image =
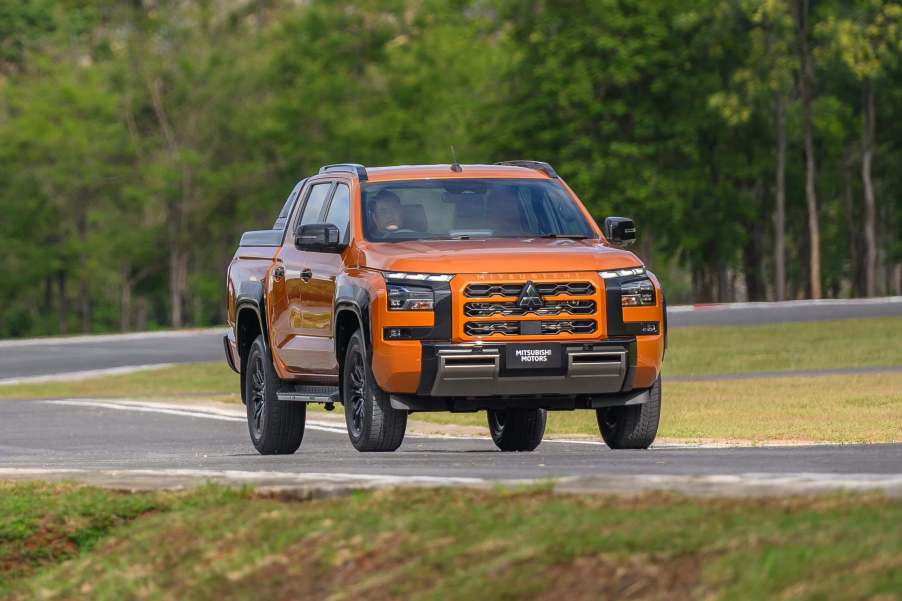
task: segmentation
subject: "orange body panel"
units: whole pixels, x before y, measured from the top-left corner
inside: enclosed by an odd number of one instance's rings
[[[278,377],[288,381],[336,384],[339,364],[335,340],[335,295],[341,286],[366,291],[372,371],[379,386],[391,393],[415,393],[420,381],[422,364],[420,340],[384,340],[383,332],[386,327],[433,327],[433,312],[388,311],[384,272],[399,272],[451,274],[451,343],[546,341],[598,341],[607,338],[605,282],[598,271],[639,267],[643,265],[633,253],[609,245],[587,210],[566,184],[558,180],[576,203],[597,235],[597,239],[583,240],[555,239],[502,239],[380,243],[365,241],[362,236],[361,189],[356,177],[346,172],[328,172],[310,178],[304,190],[321,181],[340,182],[351,187],[350,236],[348,247],[340,254],[302,252],[296,249],[289,234],[280,247],[240,247],[229,267],[227,293],[229,331],[227,347],[236,364],[240,365],[237,321],[241,292],[258,284],[265,297],[265,310],[262,316]],[[469,283],[488,282],[591,282],[595,292],[577,299],[595,301],[597,328],[590,334],[563,333],[511,339],[501,334],[470,336],[464,330],[464,322],[492,321],[490,317],[464,317],[464,289]],[[368,181],[470,178],[550,179],[544,172],[521,167],[482,165],[466,166],[458,173],[443,165],[367,168]],[[664,352],[664,334],[638,336],[634,388],[648,388],[660,374]],[[656,306],[623,308],[623,322],[665,322],[660,283],[649,273],[656,289]],[[294,232],[300,211],[295,209],[286,231]],[[302,268],[312,269],[310,281],[299,279]],[[513,321],[542,319],[531,315],[505,318]],[[494,297],[493,301],[516,301],[515,297]],[[284,278],[273,278],[275,269],[284,270]]]

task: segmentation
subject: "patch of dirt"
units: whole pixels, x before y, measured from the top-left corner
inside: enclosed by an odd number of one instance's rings
[[[265,597],[273,600],[322,599],[338,600],[364,598],[368,601],[385,601],[399,598],[394,587],[407,560],[397,554],[408,536],[400,532],[382,532],[369,541],[359,535],[338,543],[328,554],[324,553],[330,539],[328,532],[313,535],[288,547],[279,553],[261,557],[248,569],[229,575],[228,595],[241,597],[244,592],[251,594],[265,592]],[[421,589],[430,587],[428,582],[423,582]]]
[[[691,555],[668,558],[639,556],[626,558],[602,555],[578,557],[570,563],[553,566],[544,572],[548,587],[534,598],[541,601],[595,601],[599,599],[639,600],[651,600],[692,599],[705,597],[700,577],[703,561],[699,556]]]
[[[19,544],[8,545],[6,554],[0,556],[0,577],[6,580],[11,580],[26,575],[44,564],[61,561],[74,556],[77,551],[77,545],[70,537],[70,533],[51,526],[46,522],[37,527]]]

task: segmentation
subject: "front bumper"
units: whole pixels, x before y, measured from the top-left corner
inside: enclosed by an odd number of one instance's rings
[[[599,341],[571,343],[560,343],[561,366],[550,369],[510,369],[506,364],[505,344],[458,344],[424,343],[422,349],[422,366],[417,395],[436,397],[490,397],[562,395],[567,396],[609,394],[632,390],[637,355],[635,338],[613,338]]]
[[[420,383],[416,394],[390,394],[392,407],[410,411],[442,411],[463,412],[490,409],[514,409],[539,408],[551,410],[587,409],[642,404],[648,401],[648,389],[634,389],[637,355],[635,338],[614,338],[597,341],[561,344],[562,365],[557,369],[511,370],[506,367],[505,344],[462,344],[424,343]]]

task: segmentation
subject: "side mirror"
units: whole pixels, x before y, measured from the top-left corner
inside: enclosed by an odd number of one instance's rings
[[[295,245],[298,250],[317,252],[330,252],[337,253],[342,251],[347,246],[340,241],[340,231],[337,226],[331,224],[314,223],[303,225],[296,231],[294,241]]]
[[[620,217],[607,217],[604,222],[604,234],[608,241],[613,244],[623,246],[627,246],[635,242],[636,238],[637,229],[632,219]]]

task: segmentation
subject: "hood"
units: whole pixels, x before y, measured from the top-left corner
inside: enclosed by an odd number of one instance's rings
[[[359,246],[361,253],[361,266],[387,271],[435,273],[528,273],[574,271],[594,271],[642,266],[641,261],[631,252],[607,246],[600,240],[534,239],[480,239],[474,240],[432,240],[386,243],[364,243]]]

